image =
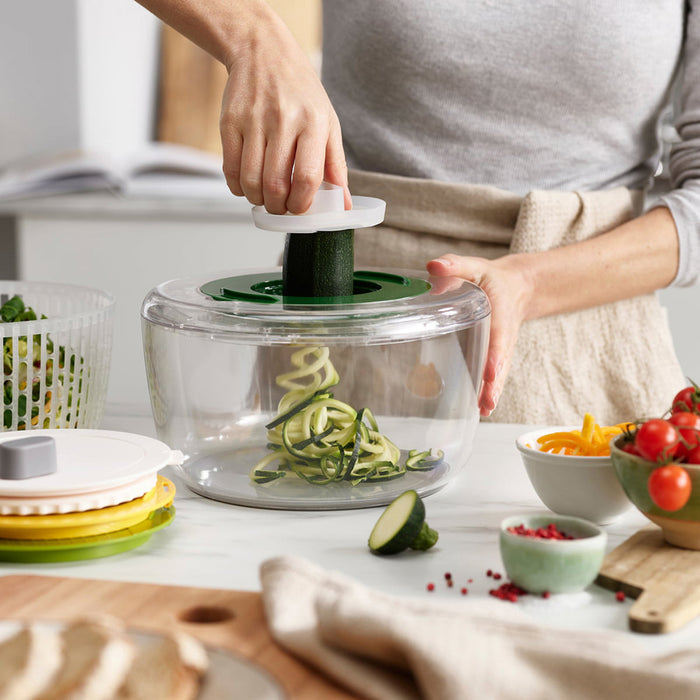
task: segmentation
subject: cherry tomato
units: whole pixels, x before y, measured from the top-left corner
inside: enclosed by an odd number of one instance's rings
[[[681,440],[676,453],[676,457],[680,459],[684,459],[689,451],[700,443],[700,415],[686,411],[679,411],[672,414],[668,420],[678,428]]]
[[[670,461],[676,453],[680,440],[679,433],[675,426],[668,421],[663,419],[654,418],[646,421],[637,429],[635,436],[635,445],[640,456],[650,461],[662,463]]]
[[[652,501],[660,508],[667,511],[676,511],[682,508],[689,500],[692,487],[690,476],[684,468],[677,464],[671,464],[656,468],[649,477],[647,487]]]
[[[686,462],[689,464],[700,464],[700,445],[690,449],[686,455]]]
[[[623,444],[621,448],[623,452],[634,455],[638,455],[638,451],[633,442],[628,442],[624,444]]]
[[[671,411],[675,413],[679,411],[683,412],[687,411],[700,414],[700,387],[693,383],[692,385],[685,388],[678,392],[674,398]]]

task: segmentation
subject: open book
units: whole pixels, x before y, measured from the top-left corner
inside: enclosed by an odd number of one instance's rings
[[[221,157],[207,152],[175,144],[156,142],[146,145],[135,155],[119,160],[96,153],[82,152],[59,153],[44,159],[35,159],[18,162],[0,170],[0,200],[34,197],[99,190],[110,190],[125,196],[135,197],[222,198],[232,196],[226,184],[221,165]]]

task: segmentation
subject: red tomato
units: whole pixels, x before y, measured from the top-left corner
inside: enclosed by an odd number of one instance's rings
[[[686,456],[686,462],[690,464],[700,464],[700,445],[689,450]]]
[[[631,442],[627,442],[621,447],[622,451],[630,454],[637,455],[638,455],[638,453],[637,449],[634,444],[634,443]]]
[[[683,389],[674,397],[672,405],[672,412],[682,411],[683,412],[689,411],[695,413],[700,413],[700,387],[694,384]]]
[[[640,456],[650,461],[662,463],[670,461],[677,451],[680,440],[678,431],[675,426],[666,420],[656,418],[645,421],[637,430],[635,436],[635,445]]]
[[[692,486],[690,476],[684,468],[677,464],[670,464],[655,469],[651,474],[648,480],[648,491],[653,502],[660,508],[667,511],[676,511],[682,508],[690,498]]]
[[[700,443],[700,415],[686,411],[679,411],[672,414],[668,420],[678,428],[681,440],[676,453],[676,457],[681,459],[685,458],[688,452]]]

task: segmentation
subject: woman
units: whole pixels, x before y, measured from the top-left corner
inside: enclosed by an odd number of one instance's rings
[[[276,213],[305,211],[322,178],[348,188],[347,158],[353,194],[371,194],[388,200],[386,227],[358,236],[358,264],[427,266],[432,275],[456,275],[479,284],[492,304],[491,338],[480,398],[481,415],[510,422],[578,422],[586,410],[605,423],[662,412],[685,381],[677,362],[663,312],[652,293],[671,284],[682,285],[696,282],[700,250],[700,11],[692,0],[515,2],[415,2],[411,0],[325,0],[323,85],[285,26],[263,0],[234,3],[223,0],[141,0],[145,6],[219,59],[230,70],[221,117],[224,169],[231,191]],[[660,161],[659,124],[681,73],[677,126],[680,139],[669,159],[673,188],[644,213],[643,196]]]

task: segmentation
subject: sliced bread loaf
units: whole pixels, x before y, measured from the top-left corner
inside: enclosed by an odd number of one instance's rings
[[[32,700],[48,687],[62,662],[62,645],[58,631],[52,628],[29,625],[19,629],[17,633],[0,644],[0,700]]]
[[[79,620],[68,625],[61,634],[64,652],[63,662],[50,687],[36,698],[36,700],[111,700],[123,682],[131,665],[134,654],[134,645],[127,635],[123,624],[115,618],[105,616]]]
[[[208,659],[204,647],[196,640],[190,636],[179,632],[173,632],[150,643],[138,653],[124,683],[114,700],[193,700],[197,697],[202,679],[208,668]]]

